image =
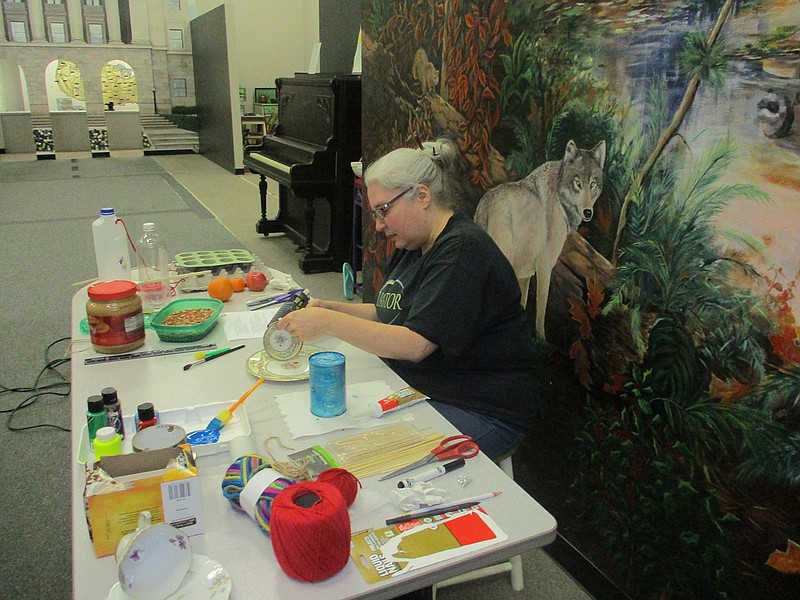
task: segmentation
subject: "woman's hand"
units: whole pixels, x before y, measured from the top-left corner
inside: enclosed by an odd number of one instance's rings
[[[311,340],[328,334],[327,327],[332,314],[331,311],[321,307],[322,301],[313,298],[306,307],[289,313],[278,321],[277,326],[280,329],[284,329],[294,337],[303,341]]]

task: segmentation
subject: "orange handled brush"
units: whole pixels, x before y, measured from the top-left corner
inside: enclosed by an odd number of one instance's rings
[[[209,423],[205,429],[205,431],[212,432],[217,432],[223,428],[233,417],[233,412],[248,398],[251,393],[265,381],[264,377],[260,379],[229,408],[221,410]]]

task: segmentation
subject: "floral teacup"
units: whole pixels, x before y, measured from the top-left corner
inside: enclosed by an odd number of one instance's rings
[[[140,512],[137,530],[123,537],[117,548],[116,555],[120,585],[127,594],[139,600],[163,600],[176,591],[181,585],[192,563],[192,550],[187,536],[175,527],[165,523],[152,525],[150,512]]]

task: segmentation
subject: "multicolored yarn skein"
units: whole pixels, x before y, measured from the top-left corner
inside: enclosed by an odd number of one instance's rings
[[[348,507],[352,505],[356,498],[358,490],[361,486],[360,480],[354,475],[345,469],[339,468],[330,468],[320,473],[317,477],[316,481],[330,484],[337,488],[342,494]]]
[[[277,495],[272,506],[272,529],[271,540],[275,556],[283,571],[292,578],[308,582],[318,582],[333,576],[344,568],[349,559],[351,534],[349,513],[342,492],[332,485],[317,481],[313,482],[300,482],[287,488]]]
[[[222,489],[223,495],[236,510],[247,513],[255,520],[266,534],[270,534],[273,504],[277,494],[296,483],[270,467],[270,463],[262,456],[247,454],[234,461],[227,470],[222,482]]]

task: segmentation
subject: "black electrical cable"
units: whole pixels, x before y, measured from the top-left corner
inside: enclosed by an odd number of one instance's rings
[[[6,427],[12,431],[21,431],[45,427],[52,428],[67,432],[72,430],[56,424],[44,423],[19,427],[12,424],[13,419],[17,412],[34,404],[38,398],[45,396],[70,397],[71,382],[67,379],[56,368],[71,361],[70,357],[54,359],[49,359],[49,353],[53,346],[71,338],[69,337],[62,337],[50,343],[45,350],[45,359],[46,363],[36,378],[32,386],[11,388],[0,383],[0,395],[21,393],[30,395],[26,397],[17,405],[8,409],[0,409],[0,414],[7,414]],[[40,386],[40,382],[46,373],[54,373],[61,381]],[[65,390],[58,390],[67,386]]]

